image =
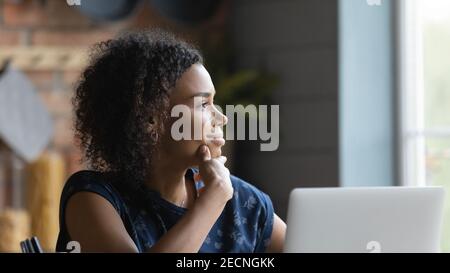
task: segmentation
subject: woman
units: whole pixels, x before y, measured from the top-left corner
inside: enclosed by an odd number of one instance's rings
[[[270,198],[253,186],[230,174],[225,166],[226,158],[221,155],[221,148],[224,144],[222,128],[228,120],[213,105],[215,90],[209,74],[203,65],[200,53],[192,46],[163,31],[151,31],[143,33],[132,33],[97,45],[90,64],[83,73],[74,98],[76,132],[92,170],[75,173],[67,181],[62,194],[60,208],[60,230],[56,250],[64,252],[69,241],[78,241],[83,252],[281,252],[284,242],[285,224],[274,212]],[[201,123],[203,131],[200,139],[175,141],[171,135],[171,126],[175,120],[170,115],[170,110],[177,105],[189,106],[194,124]],[[195,99],[201,99],[201,105],[194,104]]]

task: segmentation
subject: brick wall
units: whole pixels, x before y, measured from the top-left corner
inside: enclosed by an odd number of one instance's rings
[[[155,11],[146,3],[140,6],[133,15],[122,21],[107,24],[95,22],[80,14],[75,7],[67,5],[65,0],[49,0],[45,1],[29,0],[16,1],[6,0],[0,0],[0,46],[79,46],[88,48],[94,43],[111,38],[120,31],[153,27],[161,27],[168,28],[191,41],[200,40],[204,34],[221,33],[225,19],[226,7],[207,23],[194,29],[178,25],[164,18]],[[44,103],[51,113],[55,126],[55,133],[49,148],[61,152],[66,159],[68,167],[68,175],[84,167],[79,162],[81,155],[75,144],[72,127],[72,113],[71,100],[74,86],[81,71],[40,70],[38,71],[24,71],[32,81]]]

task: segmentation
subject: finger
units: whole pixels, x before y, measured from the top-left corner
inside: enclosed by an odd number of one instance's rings
[[[201,145],[198,150],[197,155],[198,153],[198,157],[201,162],[205,162],[206,161],[211,160],[211,154],[209,148],[208,149],[207,145]]]
[[[220,156],[217,158],[216,159],[223,164],[225,164],[227,160],[228,159],[224,156]]]

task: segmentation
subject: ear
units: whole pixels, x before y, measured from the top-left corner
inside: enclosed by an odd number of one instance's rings
[[[156,119],[157,118],[152,117],[148,122],[147,129],[147,131],[150,135],[152,139],[156,142],[158,139],[158,123]]]

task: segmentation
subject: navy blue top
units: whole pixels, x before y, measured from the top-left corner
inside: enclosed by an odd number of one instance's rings
[[[135,205],[109,181],[100,172],[88,171],[81,171],[72,175],[68,180],[63,190],[60,203],[60,230],[56,248],[56,252],[66,252],[67,243],[71,241],[65,222],[65,208],[70,197],[78,192],[86,191],[98,194],[110,202],[119,214],[128,233],[140,252],[144,252],[149,248],[176,223],[186,213],[187,209],[177,206],[162,198],[158,192],[149,190],[151,196],[148,206],[142,208]],[[228,252],[241,253],[264,252],[271,236],[273,226],[274,210],[270,198],[260,190],[239,178],[231,175],[231,180],[234,191],[233,199],[229,200],[220,216],[210,231],[199,252]],[[186,176],[192,180],[195,169],[189,169]],[[204,183],[197,183],[197,188],[201,187]]]

